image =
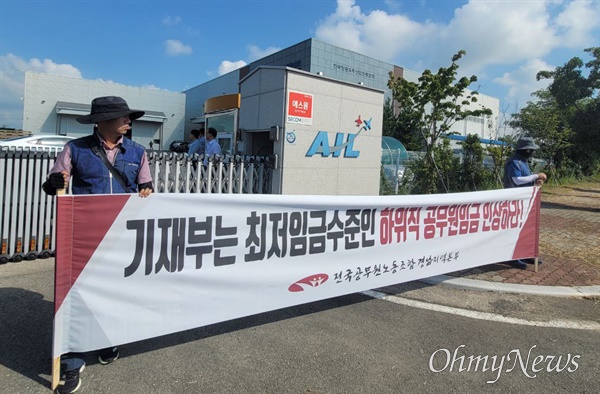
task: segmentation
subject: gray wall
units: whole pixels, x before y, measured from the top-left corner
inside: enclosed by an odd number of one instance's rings
[[[162,147],[166,149],[172,141],[184,139],[185,97],[183,93],[129,86],[108,82],[35,73],[27,71],[25,76],[24,113],[23,130],[35,133],[58,134],[58,116],[56,110],[56,103],[60,101],[84,104],[90,104],[95,97],[114,95],[122,97],[127,101],[130,108],[151,111],[163,112],[166,117],[166,122],[152,121],[134,121],[132,126],[133,132],[133,139],[148,148],[149,141],[159,138],[159,131],[162,125],[163,131]],[[92,133],[93,126],[80,124],[74,120],[76,116],[61,115],[61,132],[75,137]],[[160,148],[155,145],[155,149]]]

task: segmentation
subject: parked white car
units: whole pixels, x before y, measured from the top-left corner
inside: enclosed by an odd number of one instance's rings
[[[21,136],[2,140],[0,140],[0,149],[21,149],[28,150],[26,149],[39,150],[53,150],[62,149],[66,143],[76,138],[73,137],[59,135],[40,134],[36,135]]]

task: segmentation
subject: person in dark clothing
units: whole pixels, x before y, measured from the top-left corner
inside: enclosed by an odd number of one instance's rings
[[[539,148],[531,137],[523,137],[518,140],[515,154],[506,161],[503,184],[504,188],[523,187],[537,185],[541,186],[547,179],[547,177],[545,173],[532,174],[532,173],[527,163],[527,160],[532,157],[536,150]]]
[[[533,174],[530,169],[527,162],[539,147],[531,137],[523,137],[518,140],[514,155],[507,160],[505,167],[503,183],[504,188],[525,187],[537,185],[541,186],[547,179],[546,173],[541,173]],[[534,264],[534,259],[523,259],[510,262],[515,268],[526,269],[528,264]],[[541,259],[537,263],[542,264]]]
[[[67,143],[59,155],[46,181],[43,185],[43,190],[50,195],[55,195],[59,189],[66,189],[71,180],[73,194],[93,194],[138,193],[140,197],[147,197],[154,191],[146,151],[142,146],[124,137],[131,128],[132,120],[137,119],[144,115],[143,111],[130,110],[125,100],[119,97],[109,96],[96,98],[92,101],[91,114],[77,118],[78,122],[84,124],[97,124],[92,135],[76,139]],[[61,379],[56,393],[74,393],[81,385],[80,373],[86,367],[83,355],[69,352],[61,358]],[[102,364],[110,364],[119,357],[118,347],[111,347],[98,351],[98,361]]]

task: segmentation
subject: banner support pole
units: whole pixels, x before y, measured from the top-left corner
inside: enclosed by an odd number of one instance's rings
[[[52,365],[52,377],[51,388],[53,392],[58,386],[60,379],[60,356],[53,358]]]
[[[60,356],[56,357],[53,357],[52,361],[51,384],[51,388],[53,392],[57,388],[60,381]],[[66,189],[57,189],[57,196],[66,194]],[[55,262],[55,289],[56,287],[56,260]],[[55,308],[56,311],[56,300],[54,300]],[[56,244],[55,249],[56,251]]]
[[[541,213],[541,186],[536,186],[537,192],[535,204],[536,214],[536,243],[535,247],[536,251],[534,261],[534,272],[538,273],[539,265],[539,245],[540,231],[541,217],[540,219]]]

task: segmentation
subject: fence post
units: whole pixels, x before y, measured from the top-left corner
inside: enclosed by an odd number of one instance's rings
[[[220,156],[219,156],[214,157],[218,160],[218,166],[217,189],[219,194],[223,193],[222,192],[223,182],[223,172],[224,174],[223,167],[223,161]]]
[[[228,159],[227,178],[228,176],[227,194],[231,194],[233,190],[233,184],[234,180],[233,178],[235,162],[235,156],[229,156]]]
[[[254,179],[255,173],[254,175],[255,159],[253,156],[250,160],[249,165],[249,175],[247,193],[252,194],[254,193]]]
[[[265,168],[266,164],[266,160],[263,158],[260,159],[260,164],[258,172],[258,182],[257,191],[259,194],[263,194],[264,176]]]
[[[238,170],[238,193],[243,193],[245,176],[244,178],[245,172],[245,164],[243,159],[244,158],[240,156],[236,162]]]
[[[212,170],[213,164],[211,159],[209,158],[206,168],[207,174],[206,180],[207,178],[206,192],[210,194],[211,192],[212,194],[212,184],[213,174]]]

